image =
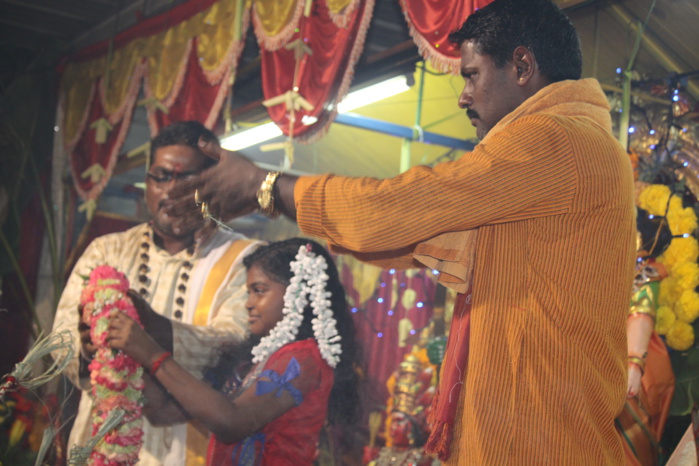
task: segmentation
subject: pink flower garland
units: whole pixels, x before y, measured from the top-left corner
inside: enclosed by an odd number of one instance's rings
[[[137,462],[143,434],[141,413],[142,409],[143,369],[135,360],[120,351],[115,351],[107,346],[106,339],[110,313],[114,311],[121,311],[141,324],[138,314],[131,300],[126,294],[130,285],[124,274],[109,266],[103,265],[94,269],[81,295],[81,302],[85,320],[90,322],[92,342],[99,348],[89,366],[95,405],[92,415],[92,435],[94,436],[111,411],[115,409],[122,409],[126,414],[120,424],[105,435],[97,444],[90,455],[90,464],[101,466],[133,465]]]

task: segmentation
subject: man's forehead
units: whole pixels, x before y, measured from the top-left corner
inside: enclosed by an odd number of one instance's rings
[[[206,157],[196,149],[185,144],[172,144],[174,145],[163,146],[156,149],[154,156],[153,164],[168,164],[176,159],[180,163],[187,163],[191,161],[197,161],[202,158]]]

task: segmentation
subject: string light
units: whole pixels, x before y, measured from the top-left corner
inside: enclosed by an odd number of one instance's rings
[[[422,308],[424,305],[424,303],[422,302],[417,302],[416,307],[418,308]]]
[[[384,299],[382,298],[378,298],[377,301],[379,303],[383,303],[384,301]]]

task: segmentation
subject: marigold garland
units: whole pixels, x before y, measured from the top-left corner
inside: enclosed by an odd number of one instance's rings
[[[697,228],[697,215],[692,207],[684,208],[680,197],[672,193],[668,185],[654,184],[646,187],[639,195],[638,204],[651,215],[664,217],[673,237],[668,247],[658,258],[658,262],[662,263],[668,271],[668,275],[660,284],[658,296],[659,307],[656,319],[655,329],[658,334],[665,335],[666,344],[671,348],[680,351],[688,350],[694,343],[695,336],[692,324],[699,316],[699,295],[694,291],[699,283],[699,266],[697,262],[699,255],[699,242],[692,235]]]
[[[135,465],[137,461],[143,438],[141,410],[143,404],[142,393],[144,387],[142,367],[133,359],[120,351],[113,350],[106,345],[106,335],[110,314],[115,311],[123,312],[140,324],[139,316],[131,300],[126,294],[130,285],[124,274],[109,266],[103,265],[93,270],[81,296],[84,318],[90,322],[92,342],[99,348],[89,366],[95,405],[92,414],[92,435],[95,435],[111,411],[118,409],[124,410],[126,414],[120,424],[109,432],[99,441],[90,455],[90,464],[101,466]]]
[[[656,332],[660,335],[665,335],[670,329],[677,319],[675,314],[672,309],[667,306],[659,306],[656,312],[656,319],[655,328]]]
[[[666,341],[668,345],[675,350],[682,351],[688,350],[692,346],[695,337],[693,328],[690,324],[677,320],[666,334]]]
[[[676,303],[674,308],[677,319],[690,324],[694,322],[699,316],[699,295],[692,289],[685,289],[682,293]]]
[[[665,185],[655,184],[657,185],[651,185],[647,187],[640,193],[638,201],[639,207],[647,211],[652,215],[659,216],[665,215],[669,198],[670,198],[671,194],[670,188]]]

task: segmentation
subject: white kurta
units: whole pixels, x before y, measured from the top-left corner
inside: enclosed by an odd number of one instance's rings
[[[173,320],[173,358],[195,376],[201,378],[202,370],[216,363],[219,347],[240,341],[245,337],[247,329],[246,294],[245,284],[246,274],[241,260],[261,243],[250,243],[233,262],[212,301],[207,326],[191,326],[200,295],[210,270],[228,249],[231,243],[244,237],[239,234],[220,230],[205,244],[197,248],[191,256],[186,250],[173,255],[151,244],[148,254],[148,278],[146,299],[156,312]],[[77,328],[79,320],[78,305],[85,278],[97,265],[109,265],[124,273],[131,283],[131,288],[138,290],[143,286],[138,280],[144,234],[150,231],[148,224],[141,224],[126,231],[99,237],[90,244],[73,269],[59,303],[55,317],[53,331],[70,330],[73,334],[76,347],[75,355],[64,374],[83,391],[76,419],[69,438],[68,451],[75,445],[82,445],[90,438],[92,398],[89,377],[79,378],[80,339]],[[186,424],[167,427],[154,427],[144,418],[144,441],[139,458],[139,465],[151,466],[184,464]],[[186,285],[183,306],[175,305],[175,299],[183,294],[177,291],[180,275],[188,270],[183,265],[188,261],[193,264]],[[65,354],[55,353],[54,358],[61,358]]]

